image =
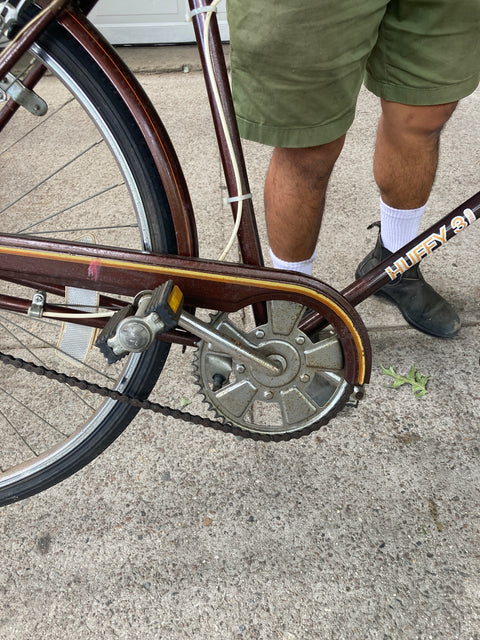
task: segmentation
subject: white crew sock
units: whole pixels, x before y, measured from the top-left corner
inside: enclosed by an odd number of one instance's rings
[[[386,249],[393,253],[412,240],[416,237],[426,205],[416,209],[402,210],[393,208],[385,204],[380,197],[381,229],[381,237],[383,245]]]
[[[309,259],[303,261],[297,262],[288,262],[281,259],[276,256],[270,248],[270,254],[271,258],[274,268],[286,270],[291,271],[296,271],[302,273],[306,275],[312,275],[313,265],[316,258],[316,250],[313,254]]]

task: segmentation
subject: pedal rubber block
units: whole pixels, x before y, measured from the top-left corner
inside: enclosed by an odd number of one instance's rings
[[[164,323],[166,330],[171,329],[177,326],[180,315],[183,308],[183,295],[180,289],[174,284],[171,279],[153,291],[148,308],[145,312],[145,316],[151,313],[156,313]]]
[[[100,333],[95,342],[95,345],[106,358],[109,364],[112,364],[122,358],[126,353],[119,356],[118,357],[108,345],[108,340],[113,337],[116,333],[117,328],[120,322],[126,318],[135,314],[135,310],[134,306],[130,304],[117,311],[108,321]]]

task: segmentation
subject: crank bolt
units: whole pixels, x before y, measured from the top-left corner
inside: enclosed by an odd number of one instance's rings
[[[363,399],[365,395],[365,390],[363,386],[355,386],[353,390],[353,394],[354,399],[358,401]]]

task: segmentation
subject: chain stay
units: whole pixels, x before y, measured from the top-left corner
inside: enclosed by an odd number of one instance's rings
[[[72,387],[134,406],[138,408],[148,410],[169,417],[182,420],[187,422],[244,438],[267,442],[276,442],[297,439],[310,433],[318,427],[314,425],[297,432],[281,434],[262,434],[244,430],[224,422],[207,418],[147,400],[142,400],[114,390],[107,387],[102,387],[94,383],[61,373],[43,366],[0,352],[0,361],[4,364],[33,373]]]

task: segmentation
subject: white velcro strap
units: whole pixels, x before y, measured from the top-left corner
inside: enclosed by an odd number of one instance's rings
[[[223,199],[225,205],[226,204],[233,203],[246,200],[248,199],[252,199],[252,195],[250,194],[244,194],[244,195],[226,198]]]
[[[201,7],[193,10],[189,12],[187,12],[186,17],[187,21],[192,21],[193,17],[202,13],[208,13],[212,12],[216,13],[217,11],[217,7],[215,6],[204,6],[206,7]]]

